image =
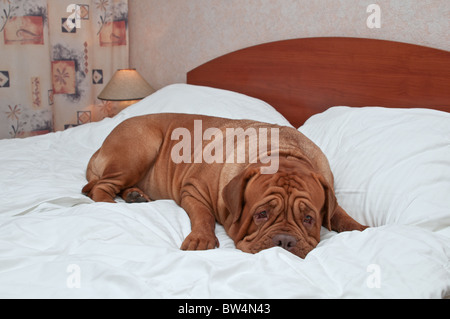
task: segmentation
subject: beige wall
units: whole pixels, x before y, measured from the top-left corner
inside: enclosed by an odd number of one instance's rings
[[[130,29],[130,65],[136,67],[153,86],[158,89],[168,84],[186,82],[186,72],[214,58],[235,50],[266,42],[292,38],[330,36],[364,37],[400,41],[450,50],[450,0],[129,0]],[[370,14],[366,12],[367,6],[374,3],[381,7],[381,29],[368,29],[366,22]]]

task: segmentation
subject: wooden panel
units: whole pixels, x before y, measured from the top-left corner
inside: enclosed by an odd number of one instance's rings
[[[278,110],[296,127],[304,123],[311,115],[322,112],[332,106],[342,105],[358,107],[363,106],[403,107],[410,108],[416,107],[431,108],[450,112],[450,52],[409,44],[380,40],[352,38],[306,38],[269,43],[237,51],[215,59],[189,72],[187,76],[187,83],[226,89],[246,94],[266,101]]]

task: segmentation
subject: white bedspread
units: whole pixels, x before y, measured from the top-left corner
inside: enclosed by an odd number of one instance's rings
[[[190,232],[190,222],[185,212],[172,201],[158,201],[150,203],[127,204],[122,201],[116,204],[96,203],[79,193],[86,182],[85,171],[88,160],[115,126],[126,118],[147,113],[166,112],[200,113],[235,118],[246,118],[287,125],[286,120],[273,109],[263,102],[230,92],[185,85],[174,85],[163,89],[113,118],[62,132],[21,140],[1,140],[0,146],[0,298],[269,298],[360,298],[383,297],[439,298],[450,296],[450,246],[449,225],[444,225],[435,231],[414,224],[396,223],[378,225],[363,232],[349,232],[338,234],[323,229],[321,243],[303,260],[280,248],[272,248],[253,255],[239,251],[219,224],[216,231],[220,242],[220,249],[198,252],[179,251],[182,241]]]

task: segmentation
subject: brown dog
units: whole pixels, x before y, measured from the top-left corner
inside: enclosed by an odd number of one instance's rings
[[[303,258],[319,243],[321,226],[338,231],[362,230],[366,228],[351,218],[337,203],[333,188],[333,177],[326,157],[315,144],[295,129],[247,120],[232,120],[198,115],[176,114],[154,114],[129,119],[118,125],[106,139],[100,149],[92,156],[87,169],[88,184],[82,190],[95,201],[112,203],[118,193],[128,202],[137,202],[161,199],[172,199],[186,211],[191,221],[191,231],[180,247],[184,250],[200,250],[211,249],[220,246],[215,234],[215,222],[222,224],[239,249],[252,254],[277,245]]]

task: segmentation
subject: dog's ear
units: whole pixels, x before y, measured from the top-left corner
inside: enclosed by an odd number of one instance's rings
[[[329,230],[338,231],[336,232],[359,230],[357,231],[362,231],[369,227],[360,224],[350,216],[347,213],[343,208],[338,205],[334,190],[326,181],[324,177],[320,175],[313,174],[320,184],[321,183],[324,190],[325,196],[325,202],[321,212],[323,216],[322,226],[326,227]]]
[[[233,217],[233,223],[236,223],[239,219],[242,213],[243,208],[245,203],[244,195],[247,184],[251,178],[260,172],[260,167],[249,167],[240,173],[231,180],[224,188],[222,192],[222,197],[224,201],[225,205],[229,212]]]
[[[322,175],[317,174],[313,174],[313,176],[322,186],[324,190],[325,202],[321,212],[322,216],[323,216],[322,225],[331,231],[332,229],[331,220],[336,211],[339,207],[337,203],[337,200],[335,196],[333,187],[328,183]]]

